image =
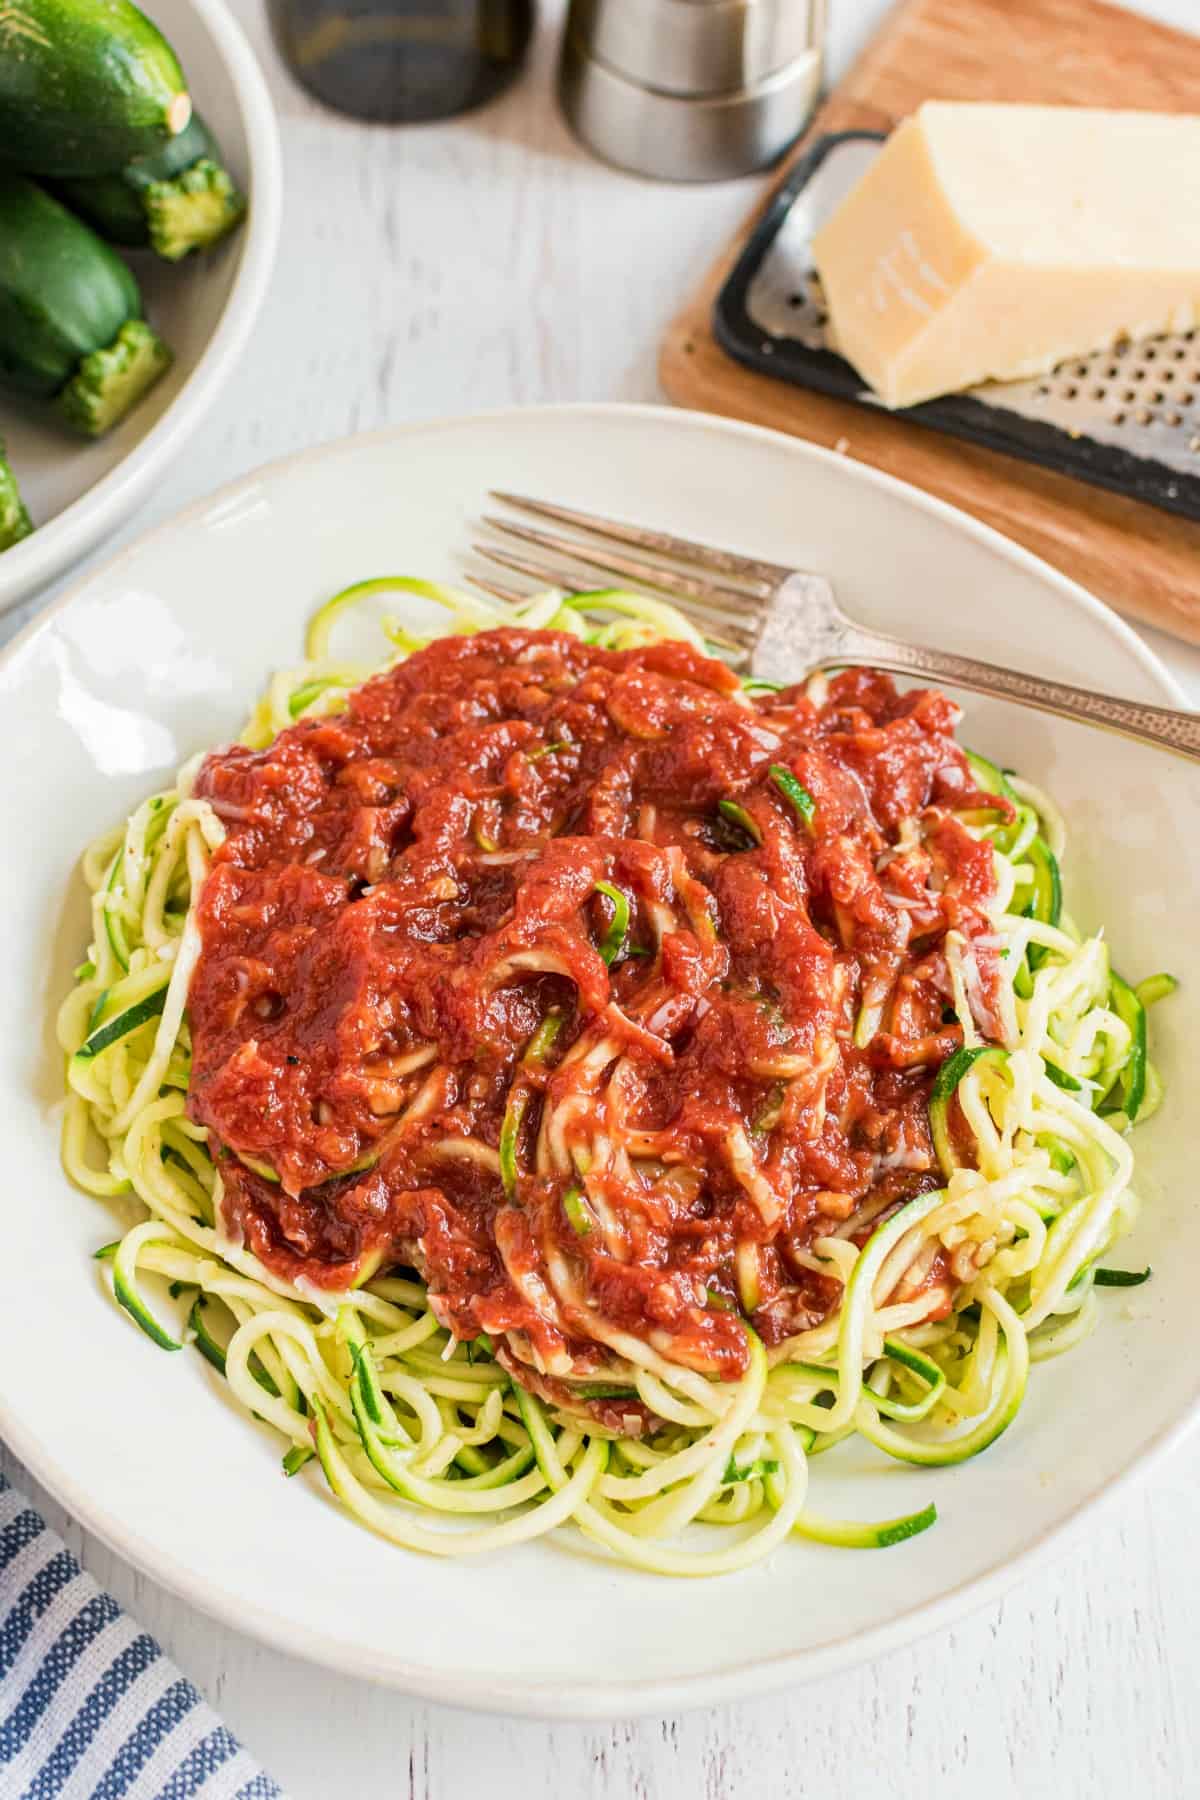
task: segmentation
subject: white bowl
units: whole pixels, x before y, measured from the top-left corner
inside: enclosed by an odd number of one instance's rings
[[[213,128],[231,172],[250,197],[250,212],[243,228],[213,252],[172,267],[143,252],[132,257],[148,317],[176,354],[169,373],[118,428],[96,443],[79,441],[28,405],[0,393],[0,430],[37,531],[0,557],[0,613],[54,578],[130,515],[191,438],[228,379],[245,345],[267,290],[278,241],[282,204],[282,176],[278,128],[264,78],[242,28],[223,0],[148,0],[147,9],[178,51],[196,105]]]
[[[969,700],[964,739],[1049,786],[1074,828],[1064,870],[1072,910],[1087,924],[1106,922],[1118,967],[1137,978],[1166,966],[1185,984],[1154,1016],[1155,1053],[1169,1085],[1164,1110],[1136,1134],[1143,1217],[1119,1261],[1156,1271],[1147,1288],[1103,1294],[1101,1327],[1078,1350],[1035,1368],[1018,1421],[988,1452],[960,1468],[916,1472],[848,1443],[813,1466],[813,1507],[836,1516],[884,1519],[936,1500],[937,1529],[882,1554],[791,1542],[764,1565],[716,1582],[673,1583],[591,1559],[569,1537],[482,1560],[442,1563],[393,1550],[338,1511],[313,1472],[283,1482],[276,1440],[236,1411],[199,1355],[159,1353],[104,1294],[88,1255],[114,1234],[110,1209],[68,1187],[57,1162],[61,1069],[50,1018],[87,940],[87,907],[76,869],[80,846],[163,780],[187,753],[233,735],[270,669],[297,657],[303,621],[317,602],[352,579],[393,571],[452,576],[491,485],[544,495],[825,571],[866,623],[1148,699],[1179,700],[1163,669],[1115,615],[1007,541],[925,496],[845,460],[768,432],[660,409],[579,407],[502,414],[350,440],[265,469],[192,508],[89,577],[11,649],[0,668],[9,765],[0,792],[0,839],[9,849],[0,955],[0,1136],[6,1155],[0,1264],[0,1433],[62,1503],[136,1565],[198,1605],[290,1651],[439,1700],[550,1716],[658,1712],[749,1695],[870,1656],[997,1594],[1135,1470],[1145,1471],[1198,1410],[1200,1367],[1190,1340],[1200,1248],[1191,1111],[1200,947],[1193,911],[1200,884],[1200,780],[1193,764],[1012,707]]]

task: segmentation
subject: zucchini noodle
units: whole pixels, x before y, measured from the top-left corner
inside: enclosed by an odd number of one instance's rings
[[[827,1544],[883,1548],[924,1530],[937,1516],[931,1506],[873,1524],[828,1519],[806,1506],[810,1460],[855,1433],[894,1459],[927,1467],[957,1463],[991,1445],[1018,1412],[1031,1362],[1074,1346],[1098,1321],[1097,1287],[1140,1278],[1098,1267],[1137,1215],[1129,1129],[1157,1106],[1163,1088],[1146,1052],[1146,1010],[1175,984],[1159,975],[1132,989],[1112,971],[1104,937],[1084,935],[1061,909],[1062,816],[1039,790],[970,755],[974,781],[999,804],[962,820],[995,851],[996,897],[992,923],[1005,975],[997,1022],[982,1006],[971,941],[951,932],[945,950],[962,1045],[941,1068],[929,1106],[944,1186],[892,1209],[867,1199],[833,1234],[810,1245],[810,1266],[843,1286],[836,1312],[767,1351],[747,1322],[748,1370],[731,1383],[673,1361],[667,1349],[597,1320],[592,1328],[613,1356],[605,1384],[578,1391],[637,1401],[656,1423],[647,1435],[618,1435],[586,1413],[557,1408],[514,1381],[486,1337],[458,1342],[439,1321],[422,1281],[379,1266],[341,1295],[280,1279],[225,1233],[220,1170],[186,1108],[191,1056],[186,997],[201,943],[193,906],[225,829],[207,802],[191,797],[194,765],[86,851],[82,869],[91,894],[91,946],[58,1017],[68,1082],[61,1156],[70,1180],[100,1200],[133,1194],[146,1217],[97,1255],[119,1303],[162,1350],[198,1349],[244,1408],[280,1438],[288,1477],[313,1460],[348,1511],[389,1542],[439,1556],[489,1552],[571,1525],[596,1552],[662,1575],[695,1576],[742,1569],[794,1534]],[[552,592],[504,609],[424,581],[383,577],[338,594],[312,620],[303,662],[271,678],[241,740],[258,749],[299,719],[335,714],[373,669],[336,654],[332,643],[345,610],[387,591],[443,606],[455,634],[511,626],[563,631],[615,650],[677,637],[706,650],[693,625],[665,603],[611,589],[574,597]],[[578,1171],[566,1202],[574,1228],[619,1236],[620,1224],[585,1184],[589,1159],[617,1154],[604,1140],[579,1149],[568,1102],[544,1112],[536,1146],[538,1171]],[[477,1156],[513,1195],[524,1092],[518,1083],[497,1153],[459,1139],[445,1154]],[[566,1053],[580,1094],[621,1054],[600,1026]],[[741,1128],[728,1139],[729,1165],[764,1215],[773,1202]],[[611,962],[626,940],[630,906],[619,890],[600,882],[607,910],[601,956]],[[946,1257],[954,1285],[950,1316],[933,1316],[921,1281],[937,1254]],[[706,892],[679,863],[677,889],[699,933],[712,932]],[[551,1250],[547,1271],[564,1309],[585,1304],[566,1259]],[[736,1262],[745,1311],[756,1306],[757,1250],[746,1242]],[[802,825],[812,801],[786,769],[772,772]],[[384,624],[397,663],[424,641],[392,619]],[[526,1051],[524,1069],[549,1052],[561,1021],[552,1015]],[[888,1001],[872,993],[854,1035],[869,1043]],[[809,1063],[784,1058],[770,1076],[814,1078]],[[433,1047],[413,1053],[402,1075],[434,1061]],[[733,806],[734,826],[755,835],[752,815]]]

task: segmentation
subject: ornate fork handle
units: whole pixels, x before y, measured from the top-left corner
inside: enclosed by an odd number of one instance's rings
[[[1036,676],[943,651],[909,644],[853,627],[845,635],[837,655],[829,658],[827,663],[870,665],[898,674],[926,676],[984,694],[1016,701],[1087,724],[1098,725],[1200,761],[1200,713],[1126,700],[1050,678]]]

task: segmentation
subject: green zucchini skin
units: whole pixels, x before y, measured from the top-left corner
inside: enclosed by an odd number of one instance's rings
[[[67,178],[52,183],[52,191],[108,241],[127,247],[143,247],[149,243],[149,230],[143,195],[152,183],[172,180],[200,158],[219,155],[214,139],[199,115],[194,112],[184,130],[149,154],[132,159],[116,172]]]
[[[999,1046],[985,1045],[972,1048],[961,1047],[948,1058],[939,1071],[930,1094],[929,1115],[931,1136],[943,1174],[948,1179],[961,1165],[951,1137],[949,1118],[949,1105],[962,1079],[976,1062],[983,1059],[999,1064],[1007,1060],[1008,1052]]]
[[[0,380],[15,390],[36,397],[51,398],[72,378],[84,357],[113,343],[124,323],[141,315],[140,293],[133,275],[117,255],[55,199],[28,179],[9,173],[0,173]]]
[[[170,365],[170,353],[141,318],[141,299],[135,278],[120,258],[68,209],[30,180],[0,171],[0,384],[33,398],[54,400],[67,427],[89,437],[99,436],[120,421]]]
[[[192,108],[178,59],[163,35],[130,0],[9,0],[0,7],[0,162],[37,176],[62,177],[117,172],[133,159],[153,152],[186,127]]]
[[[167,260],[177,261],[190,250],[206,248],[234,229],[245,215],[246,202],[221,164],[219,146],[205,122],[195,112],[184,130],[151,154],[133,160],[117,173],[67,179],[54,183],[54,192],[109,242],[131,248],[150,247]]]
[[[119,172],[123,185],[136,191],[143,191],[155,183],[173,179],[202,157],[220,159],[220,150],[212,131],[198,113],[193,112],[185,128],[154,152],[132,160]]]
[[[52,191],[108,243],[128,248],[140,248],[148,245],[149,233],[145,210],[139,191],[127,185],[123,172],[90,178],[73,178],[51,183]]]

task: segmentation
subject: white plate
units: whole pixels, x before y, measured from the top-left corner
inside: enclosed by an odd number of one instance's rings
[[[243,31],[222,0],[147,0],[147,9],[176,48],[197,107],[214,130],[230,170],[252,200],[243,229],[211,253],[171,267],[145,252],[131,255],[148,317],[176,354],[172,369],[122,424],[93,445],[70,436],[35,407],[0,394],[0,430],[37,529],[34,535],[0,556],[0,613],[54,578],[126,519],[189,441],[232,372],[262,305],[274,261],[282,207],[282,172],[277,125],[265,81]]]
[[[11,651],[0,673],[10,770],[0,798],[7,890],[1,952],[0,1128],[6,1148],[0,1288],[0,1432],[62,1503],[131,1561],[202,1608],[294,1652],[437,1699],[550,1716],[663,1711],[752,1693],[853,1662],[947,1620],[998,1592],[1096,1499],[1163,1450],[1196,1410],[1200,1375],[1191,1340],[1200,1239],[1189,1109],[1200,951],[1192,907],[1200,884],[1200,810],[1193,766],[1002,705],[971,704],[966,739],[1052,788],[1075,827],[1067,868],[1071,906],[1084,921],[1107,920],[1118,965],[1139,977],[1165,965],[1187,985],[1156,1017],[1156,1051],[1170,1086],[1165,1110],[1137,1136],[1145,1215],[1121,1262],[1156,1266],[1147,1288],[1102,1295],[1103,1326],[1079,1351],[1037,1368],[1018,1424],[977,1461],[945,1472],[912,1471],[848,1444],[815,1465],[815,1504],[831,1514],[884,1518],[936,1499],[938,1528],[882,1555],[791,1543],[766,1566],[712,1583],[673,1583],[593,1561],[568,1538],[481,1562],[438,1563],[389,1548],[337,1511],[317,1478],[281,1479],[276,1440],[235,1412],[199,1355],[159,1353],[106,1298],[87,1256],[113,1233],[108,1209],[68,1187],[56,1161],[60,1071],[50,1016],[85,945],[85,899],[73,872],[79,848],[196,749],[233,734],[268,671],[296,655],[303,621],[318,600],[350,580],[393,570],[451,575],[492,484],[555,497],[829,572],[848,606],[869,623],[1144,697],[1177,699],[1168,676],[1115,616],[1004,540],[912,490],[836,457],[763,431],[660,409],[569,407],[414,427],[332,446],[267,469],[193,508],[90,577]]]

